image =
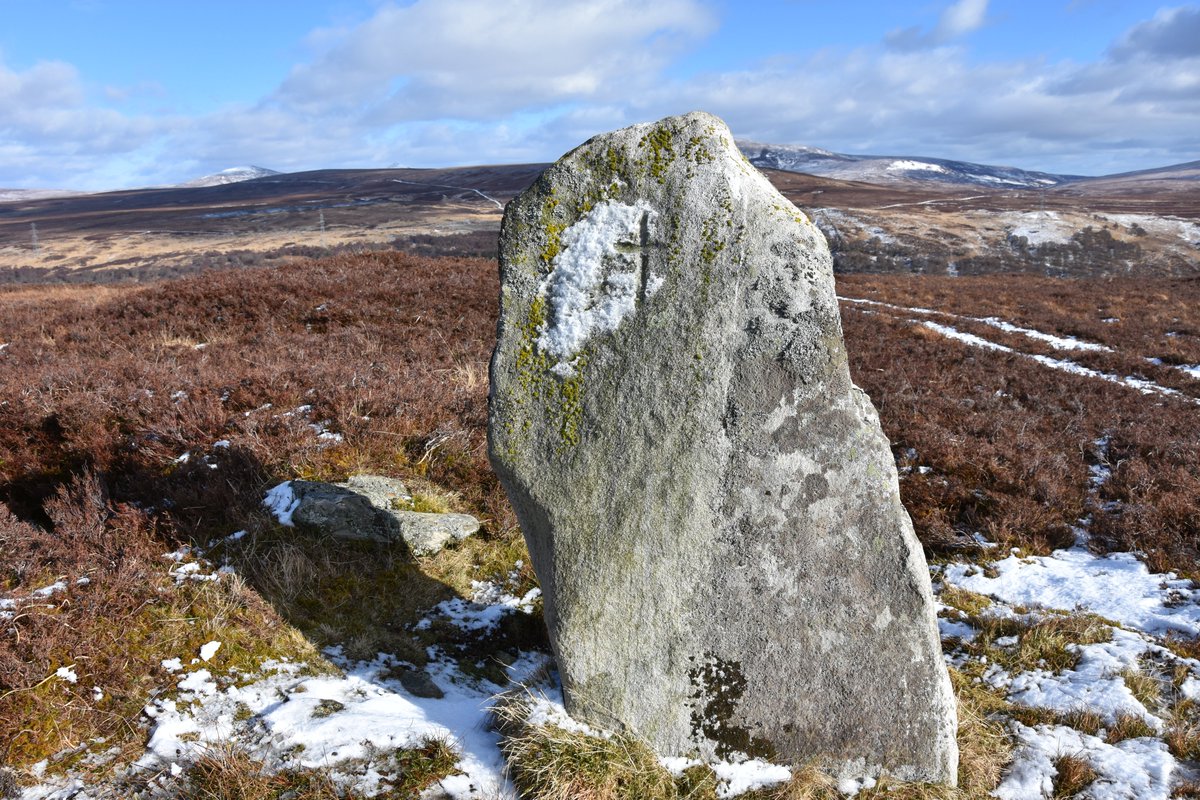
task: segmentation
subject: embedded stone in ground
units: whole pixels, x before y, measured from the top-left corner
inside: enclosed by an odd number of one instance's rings
[[[343,539],[391,542],[402,539],[414,555],[430,555],[477,532],[481,525],[475,517],[466,514],[415,512],[396,507],[411,502],[412,498],[402,481],[382,476],[363,474],[352,476],[344,483],[336,484],[314,481],[291,481],[288,485],[290,495],[284,504],[289,506],[286,523],[314,534]]]
[[[754,756],[800,764],[817,761],[847,777],[874,775],[955,783],[957,759],[955,703],[941,652],[927,566],[900,500],[894,461],[870,401],[850,381],[828,249],[818,230],[741,156],[723,122],[698,112],[597,136],[566,155],[506,209],[501,238],[501,317],[491,373],[489,454],[520,520],[545,596],[545,614],[571,714],[605,728],[634,730],[665,755]]]

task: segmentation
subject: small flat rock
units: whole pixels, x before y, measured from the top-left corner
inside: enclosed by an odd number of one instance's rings
[[[358,474],[349,477],[347,481],[336,485],[364,496],[376,507],[382,509],[394,508],[396,504],[411,501],[411,495],[405,484],[400,480],[384,476],[368,474]]]
[[[571,715],[604,728],[633,730],[664,755],[737,757],[738,753],[796,764],[819,762],[845,778],[880,775],[954,784],[957,766],[955,702],[941,650],[927,565],[900,500],[895,465],[872,403],[850,380],[828,248],[819,230],[740,155],[726,126],[710,114],[694,113],[597,136],[564,156],[506,208],[501,235],[501,315],[491,369],[489,454],[523,529],[545,597],[545,614]]]
[[[437,552],[450,543],[460,541],[477,532],[480,527],[479,521],[471,515],[448,513],[427,513],[397,510],[393,510],[389,513],[398,522],[401,535],[408,544],[412,552],[417,555],[427,555]]]
[[[406,691],[416,697],[434,699],[440,699],[444,697],[444,693],[428,673],[424,670],[408,669],[400,672],[398,679]]]
[[[292,491],[299,502],[292,514],[292,521],[298,529],[319,535],[326,535],[341,539],[386,542],[394,541],[400,534],[391,517],[373,504],[370,497],[342,486],[324,482],[295,480],[291,482]]]
[[[405,541],[411,552],[417,555],[431,555],[450,543],[459,541],[477,532],[480,527],[479,521],[471,515],[450,513],[443,514],[414,512],[395,508],[397,504],[412,500],[408,490],[401,481],[381,476],[363,474],[352,476],[344,483],[336,484],[312,481],[291,481],[291,489],[299,502],[292,514],[292,522],[301,530],[342,539],[384,542]]]

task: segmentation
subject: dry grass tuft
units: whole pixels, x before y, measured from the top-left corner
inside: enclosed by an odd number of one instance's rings
[[[978,616],[992,605],[992,600],[987,596],[955,586],[946,585],[937,598],[944,604],[959,610],[971,616]]]
[[[1158,733],[1142,716],[1131,713],[1122,712],[1117,714],[1114,722],[1106,727],[1105,741],[1110,744],[1115,744],[1130,739],[1146,737],[1157,737]]]
[[[502,749],[507,759],[513,780],[524,797],[532,800],[678,800],[679,792],[674,779],[644,742],[628,734],[618,733],[606,738],[566,730],[553,725],[529,724],[530,705],[526,699],[517,695],[511,695],[499,701],[493,712],[504,737]],[[697,782],[692,788],[699,789],[704,782]]]
[[[1098,774],[1087,761],[1077,755],[1063,754],[1054,759],[1055,774],[1053,780],[1053,790],[1052,797],[1056,800],[1063,800],[1074,797],[1084,790],[1098,778]]]
[[[314,770],[286,770],[278,772],[266,772],[263,766],[235,747],[227,746],[212,749],[194,763],[186,773],[177,794],[178,800],[279,800],[282,796],[295,800],[347,800],[346,796],[326,773]]]
[[[1086,709],[1075,709],[1061,715],[1060,723],[1092,736],[1097,736],[1104,726],[1104,720],[1099,713]]]
[[[1164,683],[1163,677],[1145,668],[1128,668],[1120,672],[1120,676],[1127,687],[1137,700],[1143,704],[1146,708],[1153,712],[1159,709],[1163,703]]]

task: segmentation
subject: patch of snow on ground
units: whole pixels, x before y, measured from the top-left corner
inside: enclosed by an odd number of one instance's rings
[[[1102,372],[1065,359],[1058,359],[1043,355],[1024,353],[969,333],[963,332],[951,326],[944,325],[927,320],[909,320],[915,324],[920,324],[945,336],[965,343],[969,345],[1029,358],[1047,367],[1077,375],[1098,379],[1126,386],[1146,394],[1155,394],[1183,399],[1193,403],[1200,403],[1200,400],[1190,397],[1177,390],[1162,386],[1152,381],[1132,376],[1122,376]]]
[[[836,209],[818,208],[810,211],[814,224],[829,236],[828,229],[835,234],[839,231],[839,223],[844,228],[848,228],[860,231],[872,238],[877,238],[883,243],[894,243],[896,239],[880,227]]]
[[[1087,789],[1086,796],[1095,800],[1168,800],[1171,792],[1171,777],[1177,763],[1162,740],[1147,738],[1129,739],[1113,745],[1069,727],[1040,725],[1032,728],[1013,721],[1012,726],[1020,743],[1012,765],[994,795],[1002,800],[1032,800],[1052,797],[1053,779],[1057,773],[1053,761],[1060,756],[1073,756],[1087,762],[1099,776]]]
[[[968,318],[1010,333],[1018,333],[1027,337],[1044,342],[1056,349],[1090,350],[1111,352],[1111,348],[1097,343],[1083,341],[1073,337],[1062,337],[1015,325],[994,317],[985,318]]]
[[[46,598],[51,596],[56,593],[66,590],[67,586],[65,581],[59,580],[47,586],[35,590],[31,592],[32,596],[40,598]]]
[[[279,662],[264,663],[264,676],[251,684],[219,686],[206,668],[185,674],[178,682],[179,697],[155,699],[145,710],[153,725],[147,753],[138,764],[151,769],[167,769],[190,760],[212,745],[236,740],[254,756],[276,767],[326,768],[364,793],[378,787],[379,775],[369,770],[356,772],[347,762],[371,757],[373,747],[386,751],[419,746],[429,738],[449,740],[462,755],[457,768],[465,774],[444,779],[441,787],[453,798],[512,797],[497,736],[485,723],[494,688],[475,688],[443,678],[439,683],[446,696],[437,700],[412,697],[386,675],[395,660],[382,655],[374,661],[348,664],[344,676],[301,677],[299,665]],[[254,724],[249,726],[236,723],[250,713]]]
[[[839,296],[838,300],[852,303],[882,306],[891,310],[928,316],[938,316],[953,319],[960,319],[980,323],[1010,333],[1016,333],[1047,344],[1057,349],[1089,350],[1111,352],[1111,348],[1101,344],[1085,341],[1069,336],[1060,336],[1013,324],[995,317],[974,317],[917,307],[905,307],[877,301]],[[979,342],[981,337],[972,337]]]
[[[1132,553],[1113,553],[1099,557],[1080,547],[1055,551],[1052,555],[1021,558],[1014,555],[991,565],[998,575],[992,579],[972,565],[954,564],[948,565],[942,578],[953,585],[997,598],[1008,604],[1055,609],[1088,611],[1135,629],[1150,633],[1181,632],[1190,636],[1200,635],[1200,593],[1193,589],[1191,581],[1179,578],[1174,573],[1154,574]]]
[[[960,331],[955,328],[930,321],[922,321],[918,323],[944,336],[974,346],[1006,353],[1016,353],[1012,348],[987,340],[973,334]]]
[[[1056,710],[1064,713],[1083,708],[1095,712],[1108,724],[1115,723],[1119,715],[1126,714],[1141,718],[1157,731],[1162,731],[1163,723],[1136,698],[1119,673],[1126,670],[1140,670],[1139,656],[1151,649],[1157,649],[1138,634],[1114,628],[1112,642],[1068,647],[1081,653],[1080,663],[1073,669],[1057,674],[1042,670],[1021,673],[1013,677],[1008,687],[1009,700],[1023,705]]]
[[[899,171],[926,171],[944,173],[948,172],[945,168],[939,165],[930,163],[903,159],[892,161],[885,169],[890,172]]]
[[[782,783],[792,778],[790,768],[755,759],[751,759],[741,762],[715,762],[710,765],[720,782],[717,792],[718,798],[731,798],[750,791]]]
[[[1191,377],[1200,380],[1200,364],[1195,365],[1177,365],[1176,368],[1187,374]]]
[[[557,727],[563,730],[606,739],[612,737],[612,732],[595,728],[585,723],[576,720],[569,715],[565,709],[561,687],[557,683],[535,693],[531,692],[526,699],[528,710],[524,724],[535,726],[547,725]],[[684,759],[674,759],[661,762],[671,771],[669,764],[683,763],[675,774],[681,774],[686,768],[700,762]]]
[[[492,583],[475,581],[473,585],[473,599],[469,601],[459,598],[443,601],[433,608],[430,615],[417,622],[416,629],[423,630],[431,627],[433,617],[442,617],[463,630],[484,632],[492,630],[505,616],[518,611],[531,614],[535,601],[542,595],[539,588],[532,589],[519,598],[509,593]]]
[[[1000,220],[1008,229],[1009,237],[1024,237],[1031,246],[1048,243],[1067,243],[1079,229],[1073,224],[1062,220],[1056,211],[1031,211],[1029,212],[1014,212],[1001,215]]]
[[[1135,224],[1149,233],[1178,238],[1192,245],[1200,244],[1200,224],[1179,218],[1137,214],[1106,214],[1105,218],[1131,228]]]

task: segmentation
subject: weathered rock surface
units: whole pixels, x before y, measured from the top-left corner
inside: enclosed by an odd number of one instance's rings
[[[325,482],[296,480],[291,482],[291,489],[298,502],[291,516],[293,524],[302,531],[345,539],[385,542],[393,541],[399,537],[398,528],[387,511],[374,505],[369,495],[359,493],[345,486]]]
[[[399,510],[392,510],[391,514],[397,521],[401,535],[415,555],[423,555],[435,553],[452,542],[460,541],[477,532],[480,527],[479,521],[470,515],[450,513],[428,513]]]
[[[954,783],[957,774],[956,709],[939,642],[927,566],[900,500],[894,462],[872,405],[849,378],[827,245],[812,224],[741,157],[722,121],[696,112],[595,137],[560,160],[506,209],[501,238],[501,317],[491,373],[489,454],[520,519],[545,595],[545,610],[571,714],[604,727],[634,729],[664,754],[731,755],[734,751],[798,763],[818,759],[847,776],[877,774]]]
[[[465,514],[416,512],[395,507],[412,499],[402,481],[382,476],[356,474],[341,484],[311,481],[293,481],[289,483],[296,502],[289,519],[299,529],[344,539],[389,542],[402,538],[415,555],[427,555],[439,551],[449,543],[462,540],[478,531],[480,524],[474,517]]]

